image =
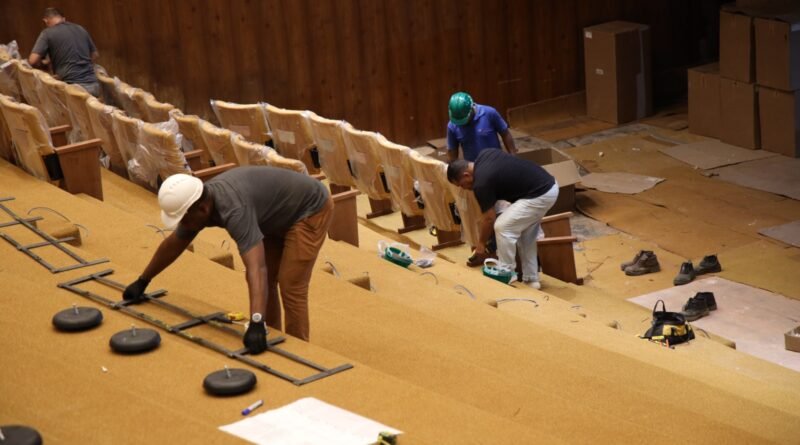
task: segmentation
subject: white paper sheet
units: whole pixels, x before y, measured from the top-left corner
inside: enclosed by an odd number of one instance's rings
[[[384,431],[401,435],[400,431],[311,397],[298,400],[290,404],[219,428],[221,430],[256,444],[267,445],[368,445],[376,442],[379,433]]]

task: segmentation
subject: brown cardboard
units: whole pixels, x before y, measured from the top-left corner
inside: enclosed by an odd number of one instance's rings
[[[756,85],[745,83],[721,77],[720,82],[721,113],[722,121],[720,138],[723,142],[745,148],[756,149],[760,147],[759,121],[758,116],[756,93]]]
[[[800,326],[789,331],[784,334],[785,345],[785,349],[791,351],[800,352]]]
[[[764,13],[779,14],[789,12],[798,8],[797,0],[736,0],[736,8],[753,9]]]
[[[761,85],[786,91],[800,90],[800,15],[788,15],[771,18],[755,18],[756,61],[756,82]]]
[[[574,210],[575,200],[575,184],[580,181],[580,175],[574,160],[559,150],[552,148],[546,148],[527,151],[519,151],[517,156],[532,162],[542,167],[552,175],[554,176],[559,185],[559,196],[556,202],[547,214],[555,214]]]
[[[758,94],[759,100],[759,111],[761,131],[761,148],[790,157],[800,158],[800,91],[788,92],[761,87]]]
[[[650,28],[646,25],[617,21],[584,28],[584,46],[587,100],[587,116],[618,124],[640,119],[652,113],[650,37]]]
[[[755,80],[755,52],[753,25],[753,18],[747,14],[729,8],[720,11],[720,76],[752,84]]]
[[[720,97],[720,81],[719,64],[716,63],[693,68],[688,70],[688,95],[689,117],[689,129],[690,133],[716,138],[720,137],[721,118]]]

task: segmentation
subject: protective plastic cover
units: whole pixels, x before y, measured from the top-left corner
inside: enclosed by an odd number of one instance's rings
[[[91,95],[84,89],[77,85],[66,84],[65,89],[65,97],[67,108],[69,112],[71,121],[73,126],[78,128],[81,136],[81,140],[86,140],[95,138],[89,119],[87,106],[86,102]]]
[[[17,68],[20,62],[16,60],[10,60],[0,64],[0,94],[4,94],[12,98],[18,102],[21,98],[21,93],[19,83],[17,77]]]
[[[377,142],[376,147],[390,191],[393,202],[406,216],[411,216],[422,215],[423,211],[416,203],[414,191],[414,180],[410,173],[409,157],[410,148],[389,141],[384,136],[379,134],[377,138]]]
[[[169,121],[170,117],[170,112],[176,108],[172,104],[159,102],[152,93],[141,90],[134,94],[133,99],[136,103],[143,118],[146,122],[155,123],[159,123]]]
[[[263,104],[267,117],[276,149],[283,157],[300,160],[306,165],[309,171],[316,171],[311,158],[310,150],[315,145],[312,131],[306,116],[302,111],[282,109],[268,104]]]
[[[244,138],[241,134],[234,133],[231,140],[233,145],[233,149],[240,166],[255,166],[259,165],[264,166],[269,165],[268,158],[268,152],[270,148],[264,145],[257,144],[246,140]]]
[[[116,77],[114,79],[115,92],[114,96],[120,108],[131,117],[139,119],[143,119],[141,111],[134,97],[138,93],[142,91],[140,88],[135,88]]]
[[[452,231],[460,231],[460,226],[454,222],[449,205],[455,201],[449,189],[442,186],[442,177],[446,182],[446,164],[440,161],[425,156],[411,150],[408,158],[412,167],[413,175],[417,180],[419,191],[425,203],[424,213],[427,223],[436,226],[437,230]]]
[[[201,150],[201,166],[203,169],[211,166],[211,156],[202,134],[200,127],[200,118],[195,115],[185,115],[177,108],[170,112],[170,116],[177,122],[180,132],[184,136],[183,141],[183,151],[186,152],[194,150]]]
[[[308,118],[314,137],[319,156],[319,162],[322,170],[330,183],[342,186],[354,187],[355,183],[349,169],[348,164],[347,151],[343,137],[342,130],[345,121],[340,121],[323,118],[309,111]]]
[[[66,83],[56,79],[44,72],[37,70],[35,72],[41,83],[40,96],[44,102],[44,108],[40,109],[51,127],[65,125],[72,125],[68,138],[70,143],[80,142],[81,138],[80,129],[76,126],[72,124],[66,102]]]
[[[17,160],[25,170],[41,180],[51,181],[41,156],[46,156],[54,153],[51,137],[44,117],[37,109],[28,105],[18,103],[6,96],[0,95],[0,106],[12,137],[15,147]]]
[[[35,70],[25,63],[18,63],[17,68],[18,79],[21,89],[21,94],[26,103],[40,110],[44,108],[44,102],[39,93],[39,92],[42,87],[39,80],[35,74]]]
[[[343,135],[348,156],[353,173],[354,180],[360,190],[371,198],[377,200],[389,198],[391,194],[384,188],[381,176],[380,162],[375,147],[377,143],[377,133],[357,130],[348,123],[344,123],[343,128]]]
[[[299,173],[308,174],[308,171],[304,163],[295,159],[286,158],[277,153],[274,149],[268,148],[267,155],[268,165],[270,166],[292,170]]]
[[[138,148],[139,128],[142,122],[141,120],[127,116],[122,110],[117,109],[111,114],[112,120],[112,130],[115,138],[128,175],[132,179],[130,172],[129,163],[133,158]]]
[[[264,109],[261,104],[239,104],[227,102],[219,100],[210,100],[211,106],[221,126],[233,132],[241,134],[246,140],[260,144],[265,144],[271,140],[271,136]]]
[[[0,61],[7,61],[11,59],[20,59],[21,57],[16,40],[12,40],[7,44],[0,44]]]
[[[171,120],[157,124],[141,122],[140,127],[138,149],[134,156],[129,163],[129,170],[138,178],[145,181],[153,190],[157,190],[159,176],[163,180],[174,174],[182,173],[192,174],[181,148],[182,135],[179,133],[177,121]]]
[[[115,111],[120,111],[116,108],[102,103],[97,99],[93,97],[89,97],[86,102],[87,112],[94,137],[101,139],[103,143],[101,148],[109,160],[109,169],[122,176],[127,177],[127,166],[122,154],[113,130],[112,115]]]
[[[233,149],[232,139],[233,133],[229,130],[215,126],[208,121],[200,120],[200,128],[204,142],[216,166],[223,165],[229,163],[239,164]]]

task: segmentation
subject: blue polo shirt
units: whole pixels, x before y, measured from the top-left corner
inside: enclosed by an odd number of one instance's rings
[[[501,147],[498,135],[508,130],[508,125],[494,107],[475,104],[476,112],[470,122],[462,126],[458,126],[448,121],[447,134],[447,142],[448,150],[456,150],[460,145],[463,151],[463,158],[473,163],[481,150],[489,148],[500,149]]]

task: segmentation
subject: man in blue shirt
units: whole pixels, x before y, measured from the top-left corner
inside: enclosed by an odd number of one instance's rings
[[[447,130],[447,145],[449,162],[459,159],[459,147],[463,148],[463,159],[472,163],[477,157],[479,152],[484,149],[501,149],[500,142],[498,135],[502,137],[506,150],[512,155],[517,152],[515,145],[507,124],[496,110],[492,107],[474,103],[470,95],[464,92],[457,92],[451,96],[449,103],[449,115],[450,119]]]

